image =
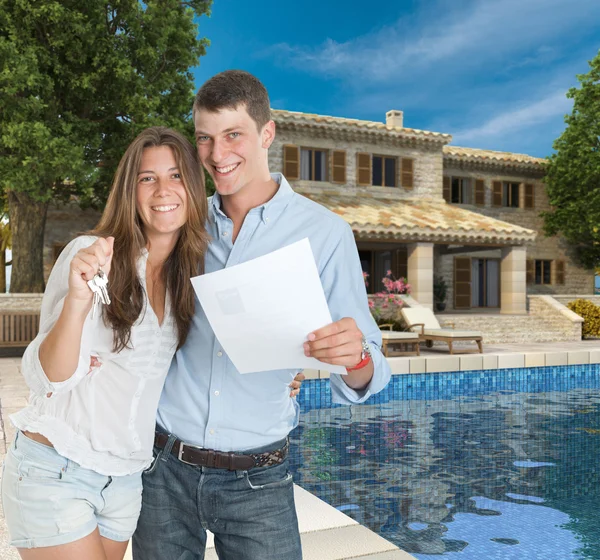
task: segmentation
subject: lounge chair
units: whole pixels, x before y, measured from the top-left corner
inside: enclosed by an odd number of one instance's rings
[[[412,347],[412,349],[399,350],[393,351],[397,355],[420,355],[419,345],[420,339],[419,334],[411,331],[406,332],[392,331],[393,324],[389,324],[383,324],[379,325],[381,331],[382,341],[382,351],[384,356],[388,357],[389,348],[391,347],[400,345],[408,347]]]
[[[439,323],[432,310],[425,307],[416,307],[412,308],[402,308],[401,311],[402,316],[407,325],[407,329],[417,333],[422,341],[425,341],[427,346],[431,347],[435,341],[443,341],[448,343],[450,354],[454,354],[453,347],[454,342],[474,341],[477,345],[479,353],[483,353],[482,344],[482,333],[477,331],[458,330],[442,328]]]

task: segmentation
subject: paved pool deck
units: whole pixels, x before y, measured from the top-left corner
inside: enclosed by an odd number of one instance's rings
[[[395,356],[391,353],[388,358],[393,374],[456,372],[479,370],[494,370],[508,368],[556,366],[600,363],[600,339],[562,343],[558,342],[529,344],[492,344],[483,346],[483,353],[461,353],[449,354],[447,345],[440,343],[428,350],[422,344],[420,356]],[[304,370],[308,379],[329,378],[329,372],[322,370]],[[455,347],[455,353],[473,349],[474,345]]]

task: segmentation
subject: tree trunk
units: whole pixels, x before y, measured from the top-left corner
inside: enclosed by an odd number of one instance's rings
[[[0,249],[0,293],[6,293],[6,251]]]
[[[24,193],[8,191],[9,217],[12,233],[12,265],[10,293],[40,293],[44,291],[45,286],[43,270],[43,252],[44,234],[48,203],[36,202]]]

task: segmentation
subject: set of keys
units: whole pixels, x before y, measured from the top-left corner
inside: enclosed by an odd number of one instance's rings
[[[90,280],[86,282],[94,295],[92,311],[92,320],[95,316],[96,310],[100,303],[107,305],[111,303],[107,288],[108,286],[108,280],[106,275],[102,269],[99,269],[95,276]]]

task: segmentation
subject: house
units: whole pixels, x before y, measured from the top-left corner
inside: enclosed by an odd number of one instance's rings
[[[561,237],[546,238],[542,233],[543,221],[539,213],[549,208],[543,182],[545,160],[525,155],[451,146],[450,134],[404,128],[402,111],[387,111],[385,123],[278,110],[272,110],[278,133],[269,153],[271,169],[283,172],[297,192],[331,209],[349,223],[355,235],[363,268],[371,277],[369,291],[378,291],[380,280],[389,269],[397,277],[407,277],[414,298],[424,305],[433,306],[433,275],[443,276],[449,288],[448,311],[492,311],[512,315],[527,314],[527,295],[594,294],[594,272],[583,269],[574,261],[568,245]]]

